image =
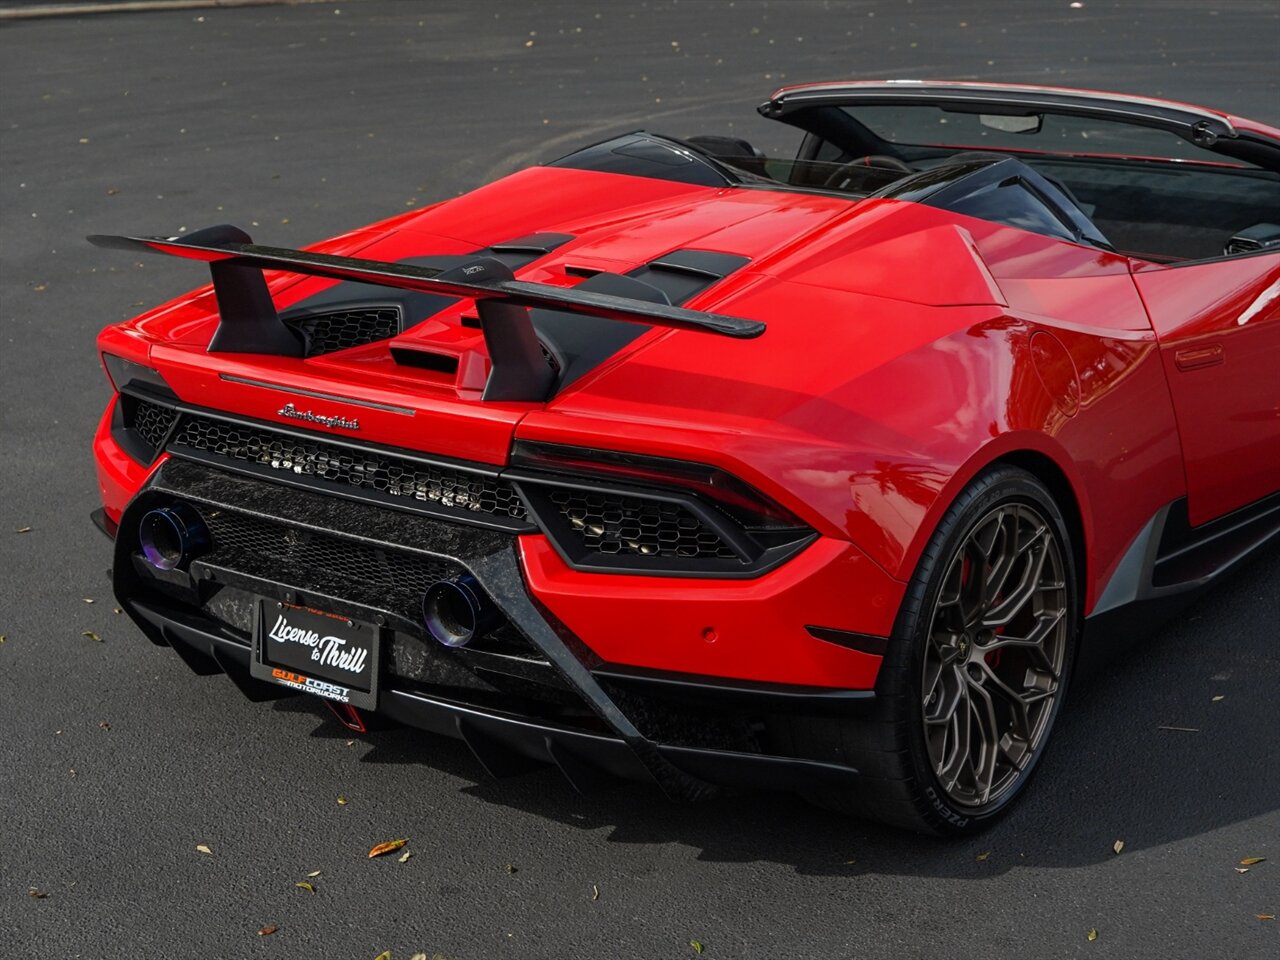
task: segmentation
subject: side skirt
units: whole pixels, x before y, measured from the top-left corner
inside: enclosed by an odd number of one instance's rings
[[[1101,667],[1176,616],[1218,579],[1270,543],[1280,539],[1280,492],[1196,528],[1189,524],[1185,497],[1160,509],[1135,538],[1091,614],[1085,621],[1078,668],[1087,672]]]

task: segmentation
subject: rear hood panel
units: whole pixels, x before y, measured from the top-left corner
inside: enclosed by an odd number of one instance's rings
[[[688,430],[714,410],[720,431],[768,434],[806,428],[800,409],[837,382],[846,382],[893,354],[942,335],[962,318],[882,298],[906,288],[925,303],[937,303],[937,281],[903,284],[903,270],[919,258],[919,243],[903,253],[894,237],[950,228],[935,211],[915,205],[765,190],[693,186],[613,174],[535,167],[451,201],[317,245],[317,251],[390,262],[467,253],[539,232],[570,237],[516,272],[521,280],[572,287],[593,271],[627,273],[676,251],[702,250],[739,256],[746,264],[691,299],[685,305],[767,322],[770,330],[750,343],[696,332],[652,330],[620,349],[547,404],[481,402],[488,361],[470,300],[458,300],[427,317],[407,316],[407,329],[399,337],[308,359],[204,352],[217,324],[216,305],[207,287],[116,329],[151,344],[151,359],[185,402],[269,421],[308,426],[356,439],[495,464],[504,463],[521,418],[536,412],[536,432],[546,434],[554,423],[607,419],[606,437],[624,423]],[[276,308],[284,313],[318,296],[376,297],[379,288],[266,271]],[[446,358],[457,370],[424,369],[397,362],[390,348],[409,348]],[[992,304],[998,295],[977,270],[961,302]],[[814,359],[815,337],[831,345]],[[837,369],[820,357],[843,356]],[[887,324],[899,328],[891,338],[882,335]]]

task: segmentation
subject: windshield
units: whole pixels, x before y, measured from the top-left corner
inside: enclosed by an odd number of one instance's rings
[[[991,150],[1137,158],[1167,159],[1235,166],[1253,166],[1199,147],[1171,131],[1109,120],[1050,113],[997,114],[955,110],[927,104],[902,105],[862,105],[838,108],[851,123],[862,127],[879,140],[897,146],[976,150]],[[830,157],[820,153],[818,159],[835,159],[842,151],[828,143]]]

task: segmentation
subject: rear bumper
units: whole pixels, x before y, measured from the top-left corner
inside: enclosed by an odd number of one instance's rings
[[[876,686],[884,638],[890,635],[905,585],[886,574],[852,542],[822,535],[786,562],[760,576],[739,579],[606,573],[571,567],[544,534],[531,527],[514,538],[524,592],[583,643],[599,660],[644,669],[769,683],[868,691]],[[122,430],[112,428],[120,407],[119,395],[102,419],[93,445],[106,521],[118,524],[125,509],[169,461],[190,462],[194,451],[170,442],[150,464],[137,461],[118,441]],[[324,488],[311,477],[238,464],[251,475],[308,492]],[[335,484],[324,492],[339,499],[365,496],[366,490]],[[406,516],[394,498],[383,505],[386,516]],[[217,469],[237,469],[237,463],[202,461]]]
[[[607,776],[653,780],[671,797],[692,798],[707,794],[713,784],[793,788],[854,782],[858,773],[850,768],[776,754],[767,731],[793,714],[862,711],[873,701],[873,691],[731,680],[626,667],[603,661],[528,593],[514,536],[497,531],[471,530],[446,522],[298,491],[172,459],[158,468],[116,524],[115,591],[121,606],[155,643],[171,646],[198,673],[224,673],[255,700],[295,695],[290,689],[251,676],[251,626],[234,610],[261,597],[309,606],[384,626],[387,644],[376,712],[409,725],[464,740],[487,771],[497,775],[520,771],[535,763],[553,763],[581,790]],[[430,640],[405,600],[420,597],[421,586],[394,580],[351,580],[351,559],[362,551],[388,573],[410,561],[451,567],[474,575],[506,621],[489,648],[447,650]],[[138,518],[154,506],[177,499],[202,510],[213,531],[214,547],[183,570],[159,575],[140,561],[136,541]],[[220,528],[230,516],[281,532],[260,550],[218,544]],[[347,574],[311,562],[318,549],[342,558]],[[287,543],[287,557],[271,553]]]
[[[545,764],[556,766],[576,790],[589,792],[606,778],[658,781],[636,750],[619,736],[576,729],[489,710],[435,695],[393,687],[383,690],[379,713],[405,725],[464,741],[486,772],[495,777],[511,776]],[[805,760],[735,751],[657,743],[652,745],[658,756],[691,779],[721,785],[768,789],[850,785],[857,782],[857,772],[851,768]],[[149,634],[174,647],[198,672],[212,672],[200,662],[206,659],[233,678],[249,694],[288,695],[287,689],[250,686],[261,682],[249,679],[249,648],[159,604],[133,602],[129,612]],[[834,706],[863,707],[869,700],[865,694]],[[713,699],[724,694],[711,685],[706,694]],[[779,696],[800,696],[782,690]]]

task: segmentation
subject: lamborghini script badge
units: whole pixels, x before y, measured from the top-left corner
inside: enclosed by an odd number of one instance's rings
[[[355,431],[360,429],[359,421],[355,419],[349,419],[338,415],[328,416],[316,414],[309,410],[298,410],[291,401],[278,411],[278,415],[289,418],[319,424],[334,429],[340,428]]]

